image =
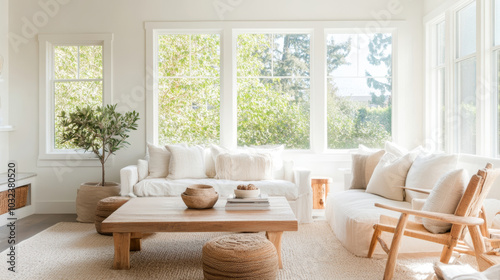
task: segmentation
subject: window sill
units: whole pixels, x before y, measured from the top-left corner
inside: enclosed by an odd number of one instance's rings
[[[37,162],[37,167],[98,167],[102,166],[99,159],[94,156],[89,154],[69,153],[57,153],[51,154],[40,155]],[[114,164],[114,156],[110,156],[106,164]]]

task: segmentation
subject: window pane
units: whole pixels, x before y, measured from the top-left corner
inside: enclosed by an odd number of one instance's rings
[[[159,77],[178,76],[189,75],[190,63],[190,35],[182,35],[177,34],[173,35],[162,35],[158,36],[158,67]]]
[[[158,84],[159,88],[158,97],[158,140],[160,144],[183,143],[198,144],[219,143],[220,133],[220,36],[216,34],[170,34],[158,36],[159,49],[158,58],[159,79]]]
[[[71,112],[75,110],[77,106],[84,106],[88,105],[93,106],[102,106],[103,104],[102,98],[103,92],[102,81],[91,81],[89,82],[55,82],[54,87],[54,102],[55,130],[55,149],[75,149],[75,147],[67,143],[62,144],[60,139],[62,131],[59,118],[58,117],[62,111]]]
[[[102,46],[80,46],[80,63],[79,61],[80,69],[80,79],[102,79],[103,75]]]
[[[296,79],[278,78],[270,79],[248,78],[238,78],[238,146],[251,145],[262,145],[285,144],[286,148],[305,149],[309,148],[309,91],[310,83],[309,79]]]
[[[357,77],[370,75],[376,77],[384,77],[390,74],[392,63],[392,56],[387,56],[386,53],[392,53],[392,36],[389,34],[378,33],[376,34],[329,34],[327,37],[327,49],[328,75],[338,77]],[[378,51],[382,51],[384,53],[377,54]]]
[[[445,63],[445,23],[444,21],[436,25],[436,31],[437,39],[436,37],[437,47],[437,57],[436,61],[437,65],[441,65]]]
[[[459,115],[458,126],[459,136],[458,134],[459,148],[459,152],[466,153],[475,154],[476,148],[476,71],[476,59],[475,57],[462,61],[457,64],[458,90],[458,109]]]
[[[237,40],[237,56],[238,130],[238,145],[262,145],[285,144],[286,148],[305,149],[310,147],[309,139],[310,129],[310,81],[308,77],[310,72],[310,34],[239,34]]]
[[[201,34],[197,35],[192,35],[191,56],[191,71],[190,76],[201,76],[218,77],[220,70],[220,46],[219,44],[220,40],[218,34]]]
[[[327,39],[327,67],[329,75],[327,81],[327,120],[328,148],[332,149],[347,148],[354,148],[361,144],[381,147],[386,140],[390,140],[391,136],[392,111],[391,106],[392,80],[392,34],[377,33],[375,34],[328,34]]]
[[[54,46],[54,79],[77,79],[78,67],[78,46]]]
[[[458,57],[462,57],[476,52],[476,3],[474,2],[457,12],[457,26],[458,28],[457,33],[457,43]]]
[[[219,142],[220,121],[219,117],[220,107],[220,79],[173,78],[175,79],[159,79],[158,114],[158,121],[159,143],[188,143],[192,144],[215,143]]]
[[[237,77],[247,77],[270,76],[272,75],[272,55],[271,57],[273,42],[273,34],[239,34],[237,40]]]
[[[445,105],[445,68],[440,68],[437,72],[437,90],[439,103],[438,106],[438,118],[440,121],[439,133],[438,140],[439,142],[437,146],[441,151],[445,151],[446,131],[446,123],[445,112],[446,114]]]
[[[500,45],[500,0],[494,0],[494,45]]]

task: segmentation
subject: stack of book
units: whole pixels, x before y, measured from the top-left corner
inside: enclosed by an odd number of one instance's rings
[[[269,210],[270,206],[268,196],[265,194],[261,194],[257,197],[253,198],[237,198],[233,195],[230,195],[227,200],[226,207],[225,205],[226,210]]]

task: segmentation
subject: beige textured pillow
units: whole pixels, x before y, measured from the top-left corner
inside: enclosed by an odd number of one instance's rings
[[[266,145],[262,146],[257,146],[245,147],[244,149],[250,153],[270,154],[273,166],[273,179],[277,179],[282,180],[284,179],[284,171],[282,155],[285,147],[284,145]]]
[[[352,179],[350,189],[366,189],[368,182],[369,182],[375,168],[385,152],[383,149],[379,151],[371,154],[352,154]]]
[[[206,171],[204,155],[204,148],[198,145],[189,147],[181,145],[166,145],[167,148],[171,154],[170,165],[170,171],[167,178],[172,179],[181,179],[186,178],[195,179],[206,178]]]
[[[222,153],[217,156],[216,161],[216,178],[219,179],[236,180],[245,181],[268,180],[272,179],[272,157],[268,154],[256,154],[240,153],[236,154],[226,153]]]
[[[447,173],[441,177],[433,188],[429,196],[426,200],[422,209],[424,211],[436,212],[440,213],[451,214],[455,213],[456,209],[465,190],[468,182],[468,177],[467,172],[463,169],[459,169]],[[431,232],[436,233],[443,233],[449,231],[452,225],[449,223],[426,218],[422,218],[422,222],[424,227]]]
[[[366,192],[376,194],[392,200],[403,201],[404,193],[400,187],[404,185],[408,171],[412,163],[416,156],[416,154],[410,153],[402,157],[398,157],[395,155],[387,152],[380,160],[375,169],[370,180],[367,185]]]
[[[157,146],[152,144],[148,144],[148,151],[149,159],[148,168],[150,177],[159,178],[166,178],[169,172],[170,153],[165,147]]]

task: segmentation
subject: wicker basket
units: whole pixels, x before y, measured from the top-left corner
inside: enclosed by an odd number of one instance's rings
[[[17,208],[25,207],[27,204],[30,185],[24,185],[26,186],[22,186],[15,189],[15,205],[14,209],[19,209]],[[7,213],[9,209],[8,204],[9,197],[8,195],[9,191],[8,190],[6,191],[0,192],[0,214],[2,214]]]

